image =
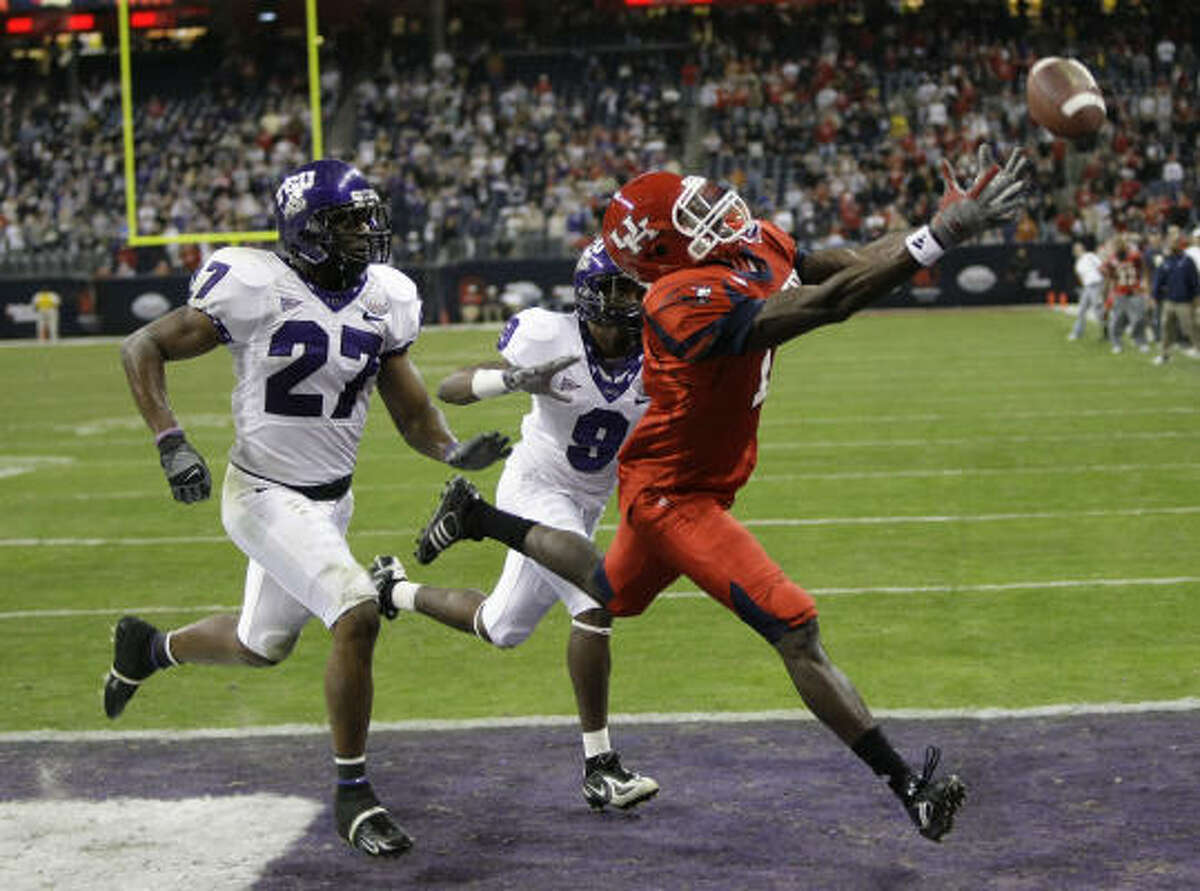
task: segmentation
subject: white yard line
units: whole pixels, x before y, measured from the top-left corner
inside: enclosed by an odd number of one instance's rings
[[[808,588],[810,593],[818,597],[877,594],[980,593],[998,593],[1006,591],[1112,587],[1153,587],[1200,584],[1200,576],[1174,576],[1169,577],[1033,580],[1001,583],[846,587]],[[126,606],[107,608],[93,608],[27,609],[0,611],[0,620],[73,618],[99,616],[115,617],[120,614],[155,614],[228,612],[240,609],[238,605],[207,604],[203,605],[176,605]],[[702,599],[708,597],[704,592],[695,590],[665,592],[659,596],[664,599]]]
[[[1121,703],[1067,703],[1018,708],[884,709],[873,711],[878,718],[904,720],[975,720],[986,721],[1098,715],[1141,714],[1159,712],[1192,712],[1200,709],[1200,697],[1174,700]],[[0,743],[93,742],[145,740],[173,742],[187,740],[239,739],[327,734],[326,724],[287,724],[245,728],[204,728],[200,729],[63,731],[47,730],[0,733]],[[391,722],[372,722],[372,732],[388,731],[419,732],[576,726],[578,719],[576,715],[532,715],[471,719],[419,719]],[[751,712],[616,713],[609,716],[613,725],[707,723],[735,724],[770,721],[809,721],[815,719],[806,709],[789,709]]]
[[[1200,504],[1164,507],[1145,507],[1072,511],[1051,511],[948,515],[891,515],[879,516],[740,519],[749,528],[760,528],[972,523],[1073,519],[1098,519],[1122,517],[1180,516],[1200,513]],[[68,547],[103,547],[114,546],[133,547],[190,544],[221,544],[227,541],[226,537],[214,535],[195,536],[129,537],[25,537],[0,539],[0,548]],[[414,535],[418,530],[414,528],[354,530],[350,537],[402,537]],[[613,524],[600,524],[599,530],[612,531],[617,527]]]
[[[1031,475],[1045,475],[1058,476],[1153,471],[1166,472],[1200,470],[1200,462],[1147,462],[1139,463],[1029,466],[1005,468],[933,468],[898,470],[851,470],[845,471],[766,474],[755,474],[747,485],[795,480],[816,481],[988,477],[1015,477]],[[166,489],[157,487],[152,489],[69,493],[54,495],[34,493],[19,498],[39,501],[79,501],[136,500],[145,498],[166,497]],[[355,493],[395,491],[435,491],[437,487],[423,481],[417,482],[354,484]]]

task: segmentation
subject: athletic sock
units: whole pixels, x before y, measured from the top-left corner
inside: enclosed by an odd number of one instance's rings
[[[152,666],[157,670],[169,668],[178,664],[171,652],[169,640],[171,634],[158,631],[153,635],[150,644],[150,658]]]
[[[415,595],[422,585],[405,580],[394,583],[391,592],[391,598],[394,606],[400,610],[415,611]]]
[[[337,776],[338,795],[360,789],[369,789],[369,784],[366,777],[366,763],[365,755],[347,758],[338,756],[334,757]]]
[[[879,727],[875,726],[864,732],[851,747],[853,752],[871,768],[876,775],[889,777],[888,783],[894,792],[901,795],[911,771],[904,759],[897,753]]]
[[[498,541],[512,549],[523,553],[524,540],[529,530],[536,524],[532,521],[499,509],[480,498],[474,501],[464,520],[464,532],[467,537],[477,540],[487,537]]]
[[[589,760],[594,757],[611,751],[611,745],[608,730],[606,726],[598,730],[582,733],[585,760]]]

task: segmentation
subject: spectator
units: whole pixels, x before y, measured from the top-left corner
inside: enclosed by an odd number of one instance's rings
[[[1154,361],[1158,366],[1164,364],[1171,358],[1171,348],[1181,337],[1189,343],[1184,353],[1193,358],[1200,358],[1195,337],[1194,320],[1196,301],[1200,293],[1200,274],[1191,258],[1185,251],[1187,241],[1175,226],[1168,233],[1170,251],[1163,259],[1155,273],[1152,295],[1160,307],[1162,334],[1159,354]]]

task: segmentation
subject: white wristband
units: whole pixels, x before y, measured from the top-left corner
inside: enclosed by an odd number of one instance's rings
[[[945,253],[945,249],[939,243],[932,233],[929,226],[926,225],[908,235],[905,240],[906,247],[913,259],[925,267],[933,265]]]
[[[474,372],[470,385],[472,394],[480,400],[505,394],[511,392],[505,382],[503,369],[479,369]]]

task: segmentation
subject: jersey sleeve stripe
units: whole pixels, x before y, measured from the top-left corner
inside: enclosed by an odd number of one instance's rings
[[[379,359],[382,360],[395,356],[401,356],[406,355],[413,342],[411,341],[379,353]]]
[[[737,304],[717,323],[718,331],[704,357],[722,355],[740,355],[745,352],[746,342],[755,320],[765,305],[765,300],[743,300]]]
[[[701,351],[696,355],[690,355],[696,351],[696,346],[706,339],[713,337],[720,325],[720,319],[697,331],[687,338],[681,341],[672,337],[654,316],[647,316],[646,320],[669,352],[678,358],[690,361],[701,358],[707,353],[707,349]]]
[[[220,342],[224,344],[228,344],[232,342],[232,338],[227,329],[220,319],[206,310],[193,306],[192,308],[204,314],[216,328]]]

